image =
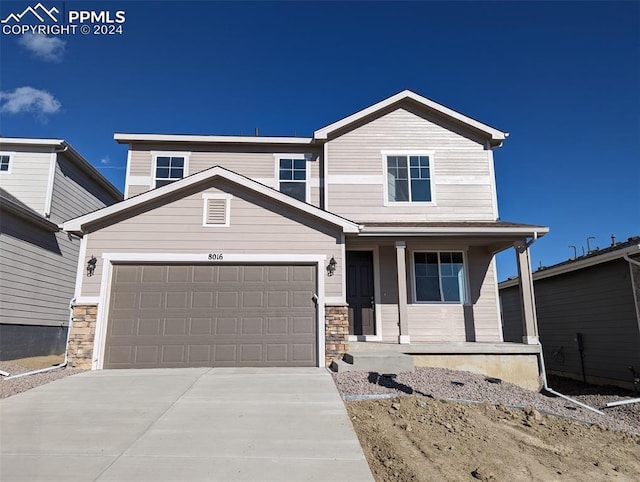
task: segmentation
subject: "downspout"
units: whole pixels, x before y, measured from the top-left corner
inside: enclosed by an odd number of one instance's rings
[[[550,393],[573,403],[581,407],[594,412],[601,415],[604,415],[604,412],[603,412],[569,397],[554,390],[549,387],[547,382],[546,371],[543,352],[542,345],[540,342],[540,347],[539,361],[543,382],[543,386],[544,390]]]
[[[630,258],[628,255],[628,253],[624,253],[623,256],[623,258],[631,264],[633,264],[637,266],[640,266],[640,262]]]
[[[71,300],[69,305],[70,315],[68,327],[67,337],[65,347],[64,357],[64,361],[60,364],[49,367],[43,369],[35,370],[6,377],[4,380],[9,380],[23,377],[25,376],[48,372],[66,367],[68,363],[68,350],[70,335],[72,327],[73,319],[73,309],[75,298]]]

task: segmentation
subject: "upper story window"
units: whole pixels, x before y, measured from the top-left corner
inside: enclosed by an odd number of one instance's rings
[[[11,156],[7,154],[3,154],[1,155],[0,156],[0,173],[10,173],[10,162]]]
[[[416,302],[441,302],[464,303],[466,290],[463,252],[414,252],[414,278],[415,298]]]
[[[185,176],[185,157],[181,156],[165,156],[159,155],[156,157],[155,178],[155,187],[161,187],[181,179]]]
[[[278,160],[278,169],[279,191],[301,201],[306,202],[307,196],[307,161],[303,158],[290,158],[280,157]]]
[[[387,202],[432,202],[432,197],[430,166],[430,157],[426,155],[388,155],[386,158],[387,180]]]

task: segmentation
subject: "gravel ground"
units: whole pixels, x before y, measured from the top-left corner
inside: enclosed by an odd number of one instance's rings
[[[55,380],[82,372],[83,370],[72,368],[62,368],[43,373],[36,374],[8,380],[4,377],[0,377],[0,399],[9,397]],[[0,370],[10,373],[10,375],[14,375],[28,372],[33,369],[8,361],[0,361]]]
[[[381,377],[376,373],[360,372],[343,372],[333,374],[336,385],[344,400],[358,399],[362,396],[390,394],[400,395],[405,394],[420,395],[437,399],[482,402],[519,408],[532,407],[541,412],[572,419],[589,424],[598,424],[603,427],[618,431],[640,434],[640,403],[617,407],[603,408],[607,402],[636,398],[633,393],[618,389],[580,384],[558,378],[549,379],[549,386],[555,390],[602,411],[606,414],[601,415],[580,407],[559,397],[549,396],[523,389],[510,383],[490,383],[485,376],[467,372],[436,368],[417,368],[414,372],[399,373],[395,378]]]

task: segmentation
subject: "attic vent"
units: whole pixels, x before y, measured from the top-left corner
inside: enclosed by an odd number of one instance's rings
[[[220,227],[229,226],[230,222],[230,212],[229,212],[231,196],[222,194],[203,194],[204,202],[203,226],[209,226]]]

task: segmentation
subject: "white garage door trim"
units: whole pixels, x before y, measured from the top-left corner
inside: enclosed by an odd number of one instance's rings
[[[143,263],[147,262],[170,263],[240,264],[245,263],[288,263],[292,264],[303,263],[317,264],[317,284],[318,294],[317,311],[318,367],[324,367],[325,351],[325,308],[324,265],[327,259],[327,255],[293,255],[271,254],[239,254],[222,252],[222,253],[185,254],[175,253],[102,253],[103,267],[100,294],[97,311],[96,329],[94,339],[92,369],[97,370],[103,367],[106,338],[110,288],[112,280],[113,264],[121,262]],[[223,259],[210,260],[212,254]]]

